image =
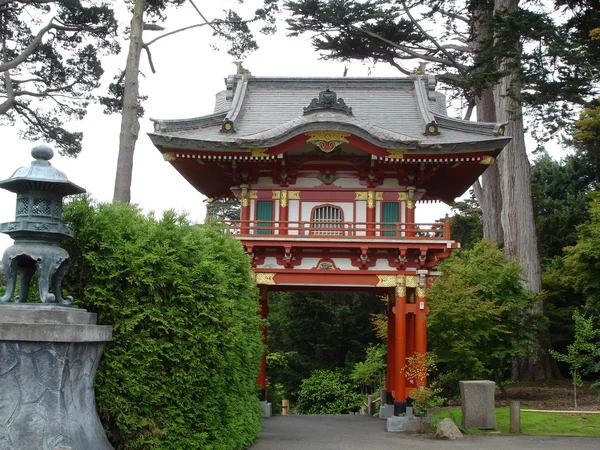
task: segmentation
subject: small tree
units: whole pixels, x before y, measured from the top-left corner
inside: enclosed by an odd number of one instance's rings
[[[501,249],[483,239],[471,250],[460,251],[439,265],[443,276],[435,282],[428,294],[430,307],[428,334],[430,347],[436,353],[440,374],[438,379],[447,394],[456,394],[459,379],[477,379],[490,376],[499,384],[509,372],[513,358],[529,356],[528,346],[533,345],[536,339],[536,330],[540,322],[540,316],[525,313],[535,305],[536,299],[524,290],[521,277],[522,271],[518,263],[505,260]]]
[[[550,351],[552,356],[559,361],[570,364],[570,371],[573,383],[573,388],[574,408],[577,408],[577,387],[583,387],[582,373],[600,359],[600,348],[597,341],[600,336],[600,329],[595,328],[591,317],[587,318],[576,309],[573,314],[573,319],[575,326],[575,334],[573,343],[567,346],[567,354],[562,354],[553,350]]]

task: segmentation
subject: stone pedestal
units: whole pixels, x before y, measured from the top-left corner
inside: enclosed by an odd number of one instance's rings
[[[469,428],[486,429],[496,429],[495,408],[495,382],[484,380],[478,380],[476,381],[459,381],[462,401],[462,427],[465,429]]]
[[[263,411],[263,418],[271,417],[272,415],[272,403],[270,403],[266,401],[260,401],[261,406]]]
[[[379,411],[379,418],[382,419],[387,419],[394,416],[394,405],[386,404],[380,406]]]
[[[112,338],[112,326],[96,326],[96,315],[78,308],[36,304],[10,304],[0,306],[0,450],[54,450],[61,447],[76,450],[112,450],[96,411],[94,380],[97,368],[105,345]]]
[[[413,433],[420,432],[422,427],[422,419],[419,417],[403,417],[393,416],[386,419],[386,431],[391,432],[409,432]]]

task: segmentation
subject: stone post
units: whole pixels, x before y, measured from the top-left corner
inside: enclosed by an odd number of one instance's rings
[[[459,381],[462,403],[462,428],[492,429],[496,429],[495,408],[495,383],[487,380],[478,380],[474,381]]]
[[[54,450],[58,447],[91,450],[112,450],[96,411],[94,378],[105,344],[112,339],[112,326],[96,326],[96,315],[79,308],[42,304],[13,304],[0,306],[0,450]]]
[[[520,401],[509,401],[510,422],[509,431],[511,434],[520,434],[521,430],[520,415]]]

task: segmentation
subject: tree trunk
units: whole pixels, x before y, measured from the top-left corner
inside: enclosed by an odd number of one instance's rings
[[[494,95],[496,118],[498,122],[508,122],[507,135],[513,138],[498,158],[501,183],[502,207],[502,226],[504,233],[504,246],[505,254],[508,259],[518,260],[524,270],[524,285],[527,290],[538,294],[542,290],[540,265],[537,244],[531,187],[530,165],[526,151],[521,105],[518,101],[521,87],[517,79],[517,69],[512,67],[516,60],[504,60],[500,69],[509,72],[494,88]],[[534,358],[521,358],[513,364],[513,379],[524,380],[546,379],[552,376],[550,359],[547,351],[549,344],[549,330],[545,329],[539,337],[540,348],[536,350]],[[519,0],[495,0],[495,10],[500,14],[516,12]],[[543,300],[539,300],[536,307],[531,313],[544,313]],[[514,46],[521,46],[517,35],[514,41]]]
[[[473,186],[476,197],[482,209],[483,221],[483,237],[488,240],[497,244],[502,245],[504,241],[501,219],[502,200],[500,193],[500,177],[497,165],[491,165],[483,174],[481,178]],[[490,31],[489,22],[494,12],[486,2],[474,4],[472,14],[472,37],[475,54],[479,54],[494,41]],[[476,97],[477,122],[496,122],[495,107],[492,86],[484,89]],[[486,68],[478,68],[479,72]]]
[[[488,167],[481,177],[481,185],[479,181],[474,185],[475,194],[482,210],[483,220],[483,237],[486,239],[499,245],[504,245],[504,235],[501,220],[502,201],[500,183],[499,165],[495,164]],[[495,108],[492,89],[491,88],[483,91],[480,97],[476,98],[477,108],[477,120],[481,122],[496,122]]]
[[[142,38],[143,26],[143,14],[147,0],[136,0],[131,21],[130,42],[125,74],[123,104],[118,161],[115,182],[113,200],[126,203],[130,203],[134,152],[139,133],[140,126],[138,116],[139,72],[140,59],[143,42]]]

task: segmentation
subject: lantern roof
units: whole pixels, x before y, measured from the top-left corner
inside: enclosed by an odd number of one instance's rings
[[[0,181],[0,188],[16,193],[20,193],[30,190],[35,190],[55,193],[63,196],[84,193],[86,190],[68,180],[67,176],[61,171],[53,167],[49,161],[54,155],[53,150],[48,146],[44,144],[36,145],[32,150],[31,154],[35,159],[30,166],[18,168],[11,177],[5,180]]]

